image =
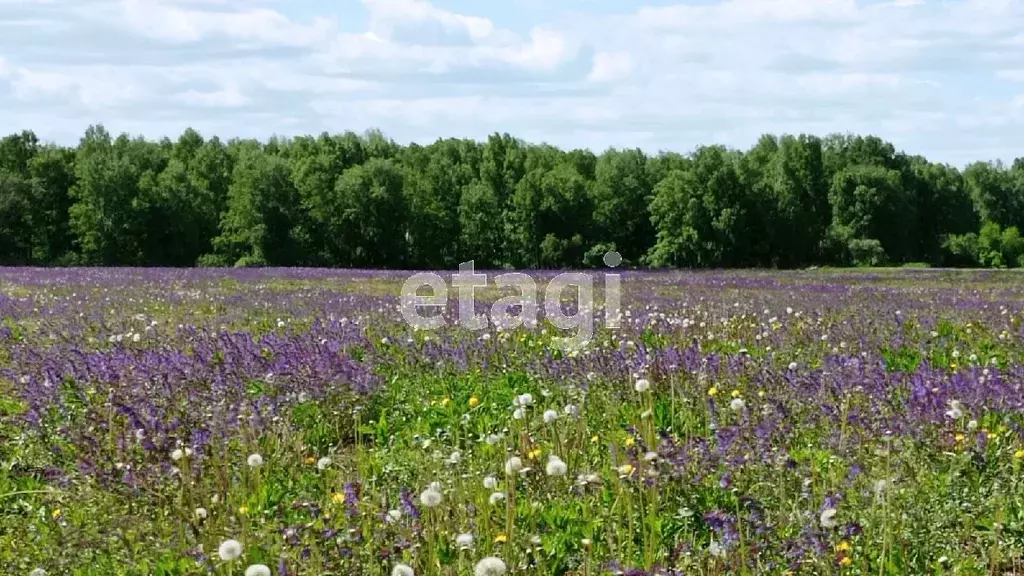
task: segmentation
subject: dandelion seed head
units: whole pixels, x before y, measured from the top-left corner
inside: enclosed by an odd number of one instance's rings
[[[415,576],[414,570],[409,566],[405,564],[396,564],[393,568],[391,572],[391,576]]]
[[[523,469],[523,465],[522,461],[519,457],[515,457],[515,456],[508,459],[505,464],[505,471],[507,475],[511,475],[515,474],[519,472]]]
[[[272,572],[268,566],[261,564],[255,564],[249,566],[245,571],[244,576],[272,576]]]
[[[475,576],[503,576],[507,571],[506,564],[499,558],[491,556],[481,559],[476,565],[474,569]]]
[[[821,514],[819,518],[820,523],[822,527],[827,529],[835,527],[837,524],[835,518],[837,514],[837,510],[834,508],[826,508]]]
[[[440,492],[432,486],[429,487],[421,493],[420,500],[422,505],[428,508],[433,508],[439,506],[442,501],[442,496]]]
[[[554,455],[551,455],[545,467],[546,475],[553,476],[564,476],[567,472],[567,464],[558,457]]]
[[[218,548],[218,555],[222,561],[231,561],[237,559],[242,555],[243,549],[242,544],[236,540],[232,539],[228,539],[221,543]]]

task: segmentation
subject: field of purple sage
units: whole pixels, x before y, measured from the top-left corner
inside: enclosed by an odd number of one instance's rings
[[[759,272],[624,272],[619,329],[597,324],[593,340],[569,352],[550,345],[560,330],[544,319],[516,328],[412,330],[399,313],[399,290],[408,273],[309,269],[0,269],[0,572],[15,575],[421,575],[1020,574],[1024,566],[1024,276],[1015,272],[918,270]]]

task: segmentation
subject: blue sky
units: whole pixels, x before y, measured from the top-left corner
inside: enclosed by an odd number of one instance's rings
[[[600,150],[610,146],[686,152],[701,144],[720,143],[746,149],[763,133],[874,133],[895,143],[898,148],[960,166],[973,160],[1024,157],[1024,3],[1020,0],[703,0],[699,1],[521,0],[0,0],[0,133],[32,128],[45,140],[74,144],[89,124],[102,123],[112,132],[175,137],[187,126],[221,137],[260,137],[378,128],[399,142],[427,142],[446,136],[481,138],[494,131],[507,132],[531,141]]]

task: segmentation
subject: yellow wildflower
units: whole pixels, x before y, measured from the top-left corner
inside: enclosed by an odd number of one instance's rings
[[[998,438],[998,433],[990,432],[987,434],[987,438],[990,440],[994,440]]]
[[[844,567],[852,565],[852,561],[850,557],[846,556],[841,559],[839,563],[840,565]]]
[[[478,406],[480,404],[480,400],[475,396],[472,396],[469,400],[468,404],[469,404],[470,408],[474,408]]]
[[[847,552],[851,551],[852,547],[849,542],[844,540],[837,544],[835,548],[837,552]]]
[[[620,466],[617,469],[621,477],[622,476],[628,476],[632,473],[633,469],[634,469],[632,465],[627,463]]]
[[[340,504],[344,503],[345,499],[345,497],[343,493],[337,493],[337,492],[332,494],[331,499],[335,504]]]
[[[247,506],[243,505],[238,508],[238,513],[243,516],[247,515],[248,511],[248,510]]]
[[[1014,458],[1019,459],[1024,459],[1024,449],[1018,449],[1014,454]]]
[[[761,398],[763,398],[765,397],[765,393],[763,390],[758,392],[758,396]]]
[[[52,517],[53,519],[57,519],[61,517],[62,513],[61,509],[57,508],[52,511]]]
[[[597,435],[593,435],[590,441],[593,443],[595,443],[599,441],[599,436]]]
[[[444,407],[445,407],[449,406],[450,402],[450,398],[446,397],[441,401],[441,405]]]
[[[506,543],[508,539],[506,535],[504,534],[498,534],[494,539],[494,543]]]
[[[712,397],[716,395],[718,391],[716,387],[712,387],[708,390],[707,394]]]
[[[732,398],[739,398],[741,394],[740,393],[738,390],[734,389],[731,392],[731,393]]]
[[[627,437],[625,441],[625,445],[628,447],[633,446],[636,440],[632,437]]]
[[[955,436],[955,440],[958,442],[963,442],[965,438],[964,434],[962,433],[957,433]]]
[[[542,450],[539,448],[535,448],[537,449],[532,450],[527,454],[527,458],[532,460],[537,458],[542,454]]]
[[[310,465],[311,465],[315,464],[317,460],[315,458],[311,457],[307,457],[305,460],[305,464]]]

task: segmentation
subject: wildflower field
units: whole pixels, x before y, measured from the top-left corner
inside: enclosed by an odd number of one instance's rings
[[[601,303],[594,307],[595,338],[580,350],[564,351],[550,344],[561,331],[545,321],[509,330],[411,330],[399,313],[399,289],[407,273],[300,269],[0,269],[0,573],[43,575],[335,575],[862,574],[1024,574],[1024,326],[1024,276],[1015,272],[919,270],[759,272],[624,272],[620,328],[604,327]],[[476,296],[482,312],[497,293]]]

